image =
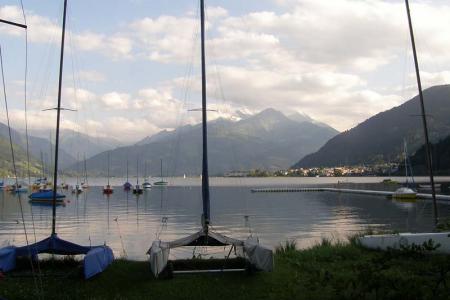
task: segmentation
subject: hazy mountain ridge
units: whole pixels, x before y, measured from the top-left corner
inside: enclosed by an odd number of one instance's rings
[[[81,161],[85,155],[87,159],[99,153],[119,147],[124,145],[123,143],[116,139],[112,137],[96,137],[92,136],[72,130],[65,129],[60,131],[60,148],[72,156],[76,160],[77,156]],[[48,131],[38,130],[34,130],[30,131],[30,135],[38,136],[47,140],[48,141],[50,137]]]
[[[319,126],[311,122],[298,122],[289,118],[282,113],[273,109],[267,109],[258,114],[236,121],[221,119],[208,122],[209,159],[210,173],[216,175],[238,170],[262,169],[273,170],[288,167],[296,157],[305,155],[317,149],[338,132],[330,127]],[[201,155],[202,151],[201,136],[201,124],[183,126],[173,131],[163,131],[151,137],[148,137],[129,147],[121,147],[111,151],[111,173],[123,176],[126,166],[127,157],[130,162],[129,166],[130,174],[136,175],[136,160],[139,160],[141,175],[144,171],[145,162],[147,162],[148,174],[159,175],[160,159],[164,161],[165,174],[176,175],[188,174],[197,175],[201,173]],[[93,157],[87,161],[88,169],[93,173],[105,173],[108,153],[104,152]],[[71,170],[76,170],[76,166],[72,166]]]
[[[344,165],[368,164],[380,161],[390,161],[398,159],[402,152],[403,139],[406,138],[410,152],[414,152],[424,143],[422,121],[420,117],[420,110],[419,97],[417,96],[401,105],[380,113],[368,119],[357,126],[334,137],[316,152],[306,156],[293,166],[294,168],[303,167],[330,167]],[[450,85],[442,85],[429,88],[424,91],[424,98],[429,128],[430,142],[436,142],[450,134]]]

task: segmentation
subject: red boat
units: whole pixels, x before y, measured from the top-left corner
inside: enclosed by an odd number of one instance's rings
[[[107,184],[109,185],[106,185],[103,189],[103,194],[109,195],[113,193],[113,189],[111,185]]]

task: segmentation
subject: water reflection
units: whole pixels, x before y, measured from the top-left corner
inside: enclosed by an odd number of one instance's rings
[[[214,229],[227,235],[238,238],[245,238],[251,233],[257,235],[264,244],[274,247],[288,239],[295,239],[300,247],[308,247],[322,238],[340,238],[365,229],[369,226],[404,231],[418,231],[431,230],[433,226],[431,202],[399,203],[382,197],[361,195],[340,194],[324,192],[310,193],[250,193],[250,187],[236,186],[217,186],[211,188],[211,216]],[[100,187],[92,187],[79,195],[67,194],[67,205],[57,207],[57,232],[61,238],[85,245],[106,243],[112,247],[117,256],[126,256],[133,259],[146,259],[145,252],[156,237],[168,240],[183,237],[194,232],[200,228],[201,203],[201,189],[197,186],[169,186],[147,190],[140,196],[116,188],[114,195],[104,196]],[[0,193],[0,244],[11,243],[23,246],[25,239],[17,195],[6,193]],[[25,221],[29,240],[34,242],[34,230],[38,241],[51,233],[51,206],[31,206],[26,197],[22,196]],[[440,216],[450,216],[450,205],[439,203]]]

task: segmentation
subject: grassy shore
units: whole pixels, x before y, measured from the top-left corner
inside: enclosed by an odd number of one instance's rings
[[[35,283],[33,278],[20,271],[12,273],[0,280],[0,298],[13,299],[192,299],[419,299],[450,299],[450,257],[441,255],[429,255],[422,251],[407,250],[385,252],[373,251],[362,248],[354,240],[346,243],[332,243],[325,241],[318,245],[306,250],[296,250],[294,243],[288,243],[278,249],[275,258],[275,271],[271,273],[198,275],[181,275],[169,280],[156,280],[151,277],[148,263],[118,260],[102,274],[91,280],[86,281],[82,279],[81,270],[69,262],[48,262],[41,264],[42,278]]]

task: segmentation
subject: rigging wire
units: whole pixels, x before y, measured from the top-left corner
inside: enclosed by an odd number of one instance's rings
[[[216,83],[218,90],[219,95],[218,95],[221,99],[221,103],[224,107],[227,103],[232,104],[232,102],[226,99],[225,94],[223,87],[222,81],[222,77],[218,66],[219,66],[215,53],[216,51],[214,43],[209,43],[209,49],[211,53],[210,57],[214,66],[214,74],[216,79]],[[244,226],[248,228],[250,236],[253,235],[250,221],[248,199],[247,194],[244,188],[243,181],[241,177],[236,177],[241,196],[244,198],[245,207],[244,222]],[[233,167],[236,171],[239,169],[239,165],[237,157],[237,147],[236,143],[231,139],[229,145],[233,161],[232,163]],[[218,123],[222,130],[225,130],[225,127],[223,123]],[[206,18],[208,21],[208,10],[206,10]],[[243,26],[247,28],[249,26]]]
[[[30,158],[29,143],[28,120],[28,115],[27,104],[28,100],[27,95],[28,63],[28,26],[25,30],[25,58],[24,81],[24,105],[25,125],[26,145],[27,165],[28,185],[28,189],[30,189],[31,185]],[[30,210],[34,240],[36,244],[37,240],[35,225],[33,209],[32,205],[30,205]],[[43,289],[42,277],[41,270],[39,260],[37,262],[38,276],[40,284],[41,292]],[[27,25],[27,20],[23,2],[24,1],[20,0],[20,5],[21,7],[24,24]]]
[[[18,189],[19,187],[18,175],[16,165],[15,155],[13,145],[11,128],[9,114],[7,97],[3,60],[2,46],[0,44],[0,64],[2,79],[3,88],[3,92],[7,122],[10,146],[12,162],[13,171],[15,179],[15,188]],[[33,262],[32,263],[31,251],[29,248],[29,241],[26,226],[22,203],[21,198],[21,194],[19,191],[18,195],[18,199],[23,227],[26,243],[27,247],[29,251],[29,258],[33,276],[34,281],[36,290],[40,290],[39,289],[37,281],[35,274]]]

